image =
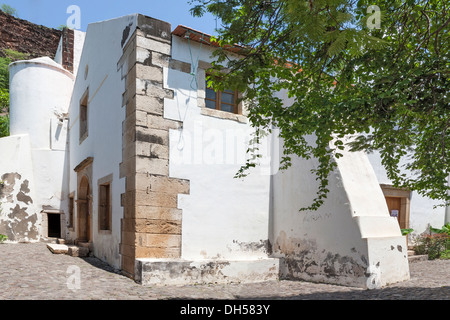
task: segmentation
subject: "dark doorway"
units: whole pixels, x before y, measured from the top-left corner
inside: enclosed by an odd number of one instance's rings
[[[48,214],[48,237],[61,238],[61,225],[60,214]]]

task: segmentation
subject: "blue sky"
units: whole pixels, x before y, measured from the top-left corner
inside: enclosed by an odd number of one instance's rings
[[[184,25],[209,34],[215,34],[214,30],[216,27],[216,19],[209,14],[201,18],[195,18],[189,13],[189,9],[192,7],[187,0],[86,0],[0,0],[0,4],[6,4],[16,9],[18,13],[18,17],[40,25],[55,28],[66,24],[71,14],[67,12],[67,8],[72,5],[76,5],[80,7],[81,13],[81,30],[86,31],[88,23],[91,23],[115,18],[134,13],[139,13],[171,23],[172,31],[178,25]]]

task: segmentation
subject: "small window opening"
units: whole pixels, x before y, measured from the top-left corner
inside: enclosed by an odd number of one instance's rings
[[[69,212],[68,219],[68,226],[69,228],[73,228],[74,224],[73,225],[74,215],[74,202],[75,204],[74,196],[72,195],[70,196],[69,197],[69,207],[68,214]]]
[[[111,230],[111,186],[108,182],[108,184],[104,184],[99,186],[99,230]]]
[[[80,113],[79,117],[80,123],[80,144],[88,135],[88,95],[89,97],[88,90],[84,95],[80,103]]]

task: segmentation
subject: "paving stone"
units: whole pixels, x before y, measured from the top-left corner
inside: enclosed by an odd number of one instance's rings
[[[0,282],[2,286],[0,293],[0,300],[156,300],[179,299],[274,300],[450,300],[450,260],[417,261],[410,264],[411,280],[391,285],[381,289],[370,290],[310,282],[281,280],[242,284],[238,283],[230,284],[191,285],[181,286],[143,287],[95,257],[75,257],[65,254],[53,254],[44,243],[20,244],[0,244]],[[70,282],[79,270],[80,283]]]

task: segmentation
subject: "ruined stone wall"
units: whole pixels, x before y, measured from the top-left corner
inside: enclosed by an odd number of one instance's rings
[[[163,68],[171,66],[171,30],[170,24],[139,15],[138,29],[124,49],[124,53],[121,63],[122,72],[126,78],[126,90],[124,94],[124,103],[126,107],[126,119],[123,124],[123,161],[120,168],[121,178],[126,177],[126,192],[122,196],[122,204],[124,208],[124,217],[121,222],[122,234],[121,250],[122,260],[122,270],[134,277],[135,258],[179,258],[181,254],[181,211],[178,207],[178,194],[189,194],[189,181],[169,178],[169,129],[179,129],[181,122],[164,119],[164,98],[173,99],[174,94],[172,90],[168,90],[163,87]]]
[[[0,56],[4,56],[3,49],[9,49],[28,54],[30,59],[45,56],[47,56],[53,59],[58,47],[62,32],[59,30],[37,25],[25,20],[19,19],[7,14],[0,10]]]

